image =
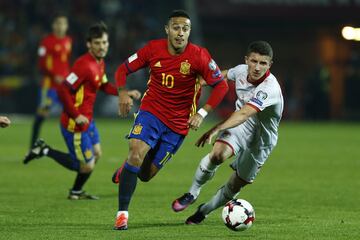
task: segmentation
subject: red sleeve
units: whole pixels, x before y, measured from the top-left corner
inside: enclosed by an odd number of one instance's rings
[[[203,78],[204,78],[208,85],[209,85],[214,88],[213,89],[207,101],[207,105],[208,104],[214,109],[222,100],[226,94],[228,90],[228,85],[221,73],[221,71],[214,60],[211,57],[209,53],[206,49],[202,48],[200,52],[200,72]]]
[[[149,61],[150,61],[151,51],[151,44],[149,43],[139,50],[134,54],[132,55],[118,67],[116,72],[115,75],[116,85],[118,88],[121,87],[125,87],[126,83],[126,76],[131,73],[135,72],[139,69],[144,67],[147,66]]]
[[[213,86],[214,86],[224,79],[224,78],[221,73],[221,71],[216,63],[211,57],[208,51],[204,48],[203,47],[200,51],[200,62],[199,64],[200,72],[202,76],[208,85]]]
[[[39,68],[42,73],[48,75],[52,75],[52,72],[48,69],[47,68],[46,63],[46,59],[49,54],[49,44],[47,38],[44,38],[41,42],[38,49],[38,57],[39,55],[38,64]]]
[[[108,82],[104,84],[103,83],[100,87],[100,91],[101,90],[107,94],[109,95],[113,95],[117,96],[118,94],[117,88],[116,88],[114,84]]]
[[[65,80],[60,86],[57,91],[61,101],[63,104],[64,111],[72,118],[74,118],[74,119],[80,115],[80,114],[76,108],[74,107],[74,103],[71,96],[72,92],[71,87]]]
[[[229,88],[227,82],[227,81],[222,80],[224,81],[221,81],[213,87],[211,94],[208,99],[207,102],[213,109],[217,107],[217,106],[222,100],[226,94]]]
[[[90,78],[92,76],[88,76],[92,73],[87,67],[89,65],[85,62],[75,62],[75,63],[69,75],[67,76],[65,81],[69,87],[73,90],[77,90],[84,81],[86,78]]]

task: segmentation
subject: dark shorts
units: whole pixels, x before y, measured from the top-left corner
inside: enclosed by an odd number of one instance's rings
[[[99,134],[94,121],[91,121],[89,127],[86,131],[82,132],[71,132],[66,129],[61,125],[61,131],[67,146],[70,155],[74,162],[74,166],[82,162],[85,164],[94,159],[94,150],[93,145],[94,145],[100,142],[99,138]]]
[[[143,141],[149,145],[151,149],[148,153],[148,157],[150,157],[155,165],[158,169],[162,168],[172,157],[180,147],[183,141],[185,136],[174,132],[157,118],[157,117],[150,113],[145,111],[139,111],[136,116],[134,123],[128,138],[132,138],[139,139]]]

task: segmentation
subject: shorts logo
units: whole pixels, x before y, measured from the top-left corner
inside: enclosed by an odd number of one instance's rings
[[[138,125],[135,125],[132,131],[132,134],[137,135],[139,135],[141,133],[143,126],[142,127],[139,123]]]
[[[93,155],[91,150],[90,149],[86,149],[86,151],[84,153],[86,159],[88,159],[92,158]]]
[[[185,75],[186,75],[190,74],[190,70],[191,64],[187,62],[189,61],[187,59],[185,62],[181,62],[180,71],[179,69],[180,73],[181,73]]]

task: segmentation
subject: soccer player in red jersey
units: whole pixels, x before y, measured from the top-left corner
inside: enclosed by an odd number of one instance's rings
[[[105,72],[105,66],[104,59],[107,53],[109,44],[107,28],[105,24],[101,22],[90,27],[88,32],[87,41],[88,52],[77,59],[69,74],[58,90],[59,95],[64,107],[61,117],[61,131],[69,151],[69,153],[65,153],[54,149],[49,146],[42,140],[37,140],[25,159],[23,164],[27,164],[30,161],[41,157],[45,155],[53,159],[58,163],[68,169],[78,172],[73,186],[69,194],[68,198],[72,200],[85,199],[98,199],[98,197],[87,194],[81,189],[88,179],[97,161],[101,155],[101,150],[98,131],[93,120],[93,109],[97,92],[99,89],[110,95],[117,95],[117,91],[116,87],[108,82]],[[138,99],[140,98],[140,93],[136,90],[128,92],[129,95]]]
[[[48,116],[50,108],[57,104],[60,104],[57,93],[57,89],[68,74],[70,70],[69,60],[72,46],[72,39],[66,35],[68,28],[68,20],[66,16],[61,14],[59,14],[54,17],[52,24],[52,33],[43,38],[38,49],[39,61],[39,66],[40,70],[43,75],[43,78],[41,82],[40,96],[40,100],[35,118],[32,129],[30,149],[38,138],[40,133],[40,129],[45,118]]]
[[[148,82],[148,88],[143,97],[140,108],[129,136],[129,152],[124,165],[115,172],[112,181],[119,184],[119,205],[114,230],[126,230],[128,226],[128,207],[138,179],[147,183],[171,158],[179,148],[190,127],[195,130],[199,127],[207,113],[217,106],[227,92],[228,86],[222,75],[220,70],[206,49],[188,42],[191,26],[190,18],[186,12],[181,10],[176,10],[171,14],[165,27],[167,39],[153,40],[148,43],[119,66],[116,73],[116,83],[119,90],[119,112],[121,116],[127,116],[133,102],[125,88],[127,75],[145,67],[150,67],[150,78]],[[214,87],[207,102],[200,110],[196,111],[197,101],[199,97],[200,86],[198,78],[199,74],[203,77],[207,84]]]

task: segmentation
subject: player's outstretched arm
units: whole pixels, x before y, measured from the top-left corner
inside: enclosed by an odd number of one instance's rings
[[[8,118],[4,116],[0,116],[0,126],[1,128],[5,128],[9,126],[11,123],[10,119],[8,119]]]
[[[240,110],[235,112],[226,120],[219,124],[218,124],[211,129],[200,137],[198,141],[196,142],[196,146],[201,147],[199,146],[203,147],[206,143],[211,144],[213,141],[217,136],[219,132],[224,130],[238,126],[257,113],[256,109],[247,104],[245,106],[240,109]]]

